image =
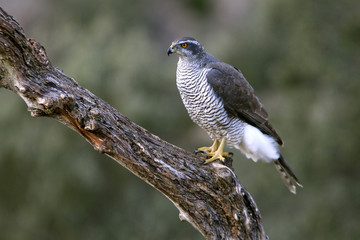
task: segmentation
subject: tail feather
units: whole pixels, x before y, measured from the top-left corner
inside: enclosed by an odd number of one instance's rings
[[[294,173],[282,155],[280,153],[280,155],[279,159],[274,161],[275,166],[277,170],[280,174],[286,186],[288,187],[289,191],[293,193],[294,194],[296,194],[296,187],[293,181],[300,187],[303,187]]]

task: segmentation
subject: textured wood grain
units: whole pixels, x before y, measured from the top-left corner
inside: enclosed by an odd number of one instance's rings
[[[130,121],[107,103],[91,93],[50,63],[43,47],[34,40],[26,38],[22,29],[16,21],[0,8],[0,87],[6,88],[16,93],[25,101],[33,117],[44,116],[54,118],[80,134],[93,146],[95,150],[110,157],[132,172],[140,178],[164,194],[180,210],[180,219],[190,222],[207,239],[266,239],[259,212],[253,199],[240,183],[230,167],[217,162],[205,165],[202,156],[196,156],[163,140]]]

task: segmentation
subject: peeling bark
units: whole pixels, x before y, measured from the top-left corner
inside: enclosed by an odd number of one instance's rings
[[[239,182],[231,167],[231,159],[227,160],[228,166],[218,162],[204,164],[204,157],[194,155],[163,140],[132,122],[107,103],[79,85],[75,80],[67,76],[60,70],[52,65],[48,59],[44,48],[34,40],[26,38],[23,30],[16,20],[0,8],[0,87],[8,89],[16,93],[25,101],[32,116],[36,117],[43,116],[54,118],[77,132],[91,144],[95,150],[110,157],[165,195],[180,211],[179,218],[189,222],[207,239],[266,239],[259,211],[251,196]]]

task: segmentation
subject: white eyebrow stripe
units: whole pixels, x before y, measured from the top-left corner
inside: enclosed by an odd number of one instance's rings
[[[200,43],[196,41],[192,40],[187,40],[179,42],[179,44],[186,43],[192,43],[200,46]]]

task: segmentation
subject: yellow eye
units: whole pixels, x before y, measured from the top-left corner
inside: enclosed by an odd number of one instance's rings
[[[181,46],[182,48],[186,48],[188,44],[186,43],[182,43]]]

